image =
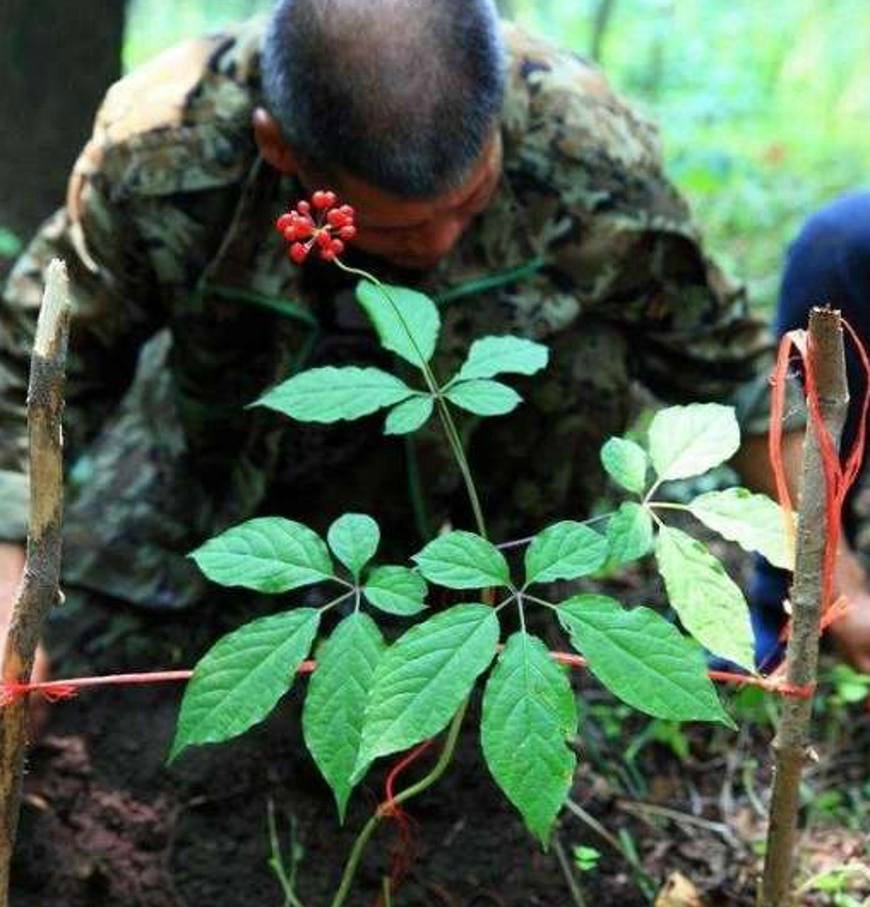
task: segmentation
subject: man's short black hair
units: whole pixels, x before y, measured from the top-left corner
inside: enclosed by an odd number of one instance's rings
[[[479,158],[500,111],[504,89],[504,62],[500,25],[492,0],[278,0],[267,28],[261,61],[265,102],[294,151],[327,170],[338,167],[382,189],[404,197],[429,198],[458,185]]]

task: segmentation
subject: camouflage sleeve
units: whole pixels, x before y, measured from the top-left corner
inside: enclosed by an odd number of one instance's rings
[[[744,288],[732,283],[704,253],[686,203],[663,174],[656,130],[622,103],[595,69],[574,58],[561,60],[548,86],[533,102],[540,109],[532,112],[550,124],[550,180],[559,195],[560,211],[548,251],[569,290],[577,296],[585,313],[617,324],[629,343],[631,373],[665,402],[712,400],[736,405],[745,432],[766,432],[768,417],[768,381],[774,343],[765,323],[751,316]]]
[[[153,283],[144,250],[133,231],[130,218],[104,170],[101,144],[95,139],[88,144],[72,172],[66,205],[43,225],[13,269],[0,298],[0,516],[0,540],[22,540],[26,534],[28,489],[27,472],[26,397],[30,358],[46,267],[54,256],[64,259],[69,269],[73,306],[67,373],[64,441],[66,458],[69,463],[119,399],[132,378],[139,346],[160,326],[162,319],[153,307]]]

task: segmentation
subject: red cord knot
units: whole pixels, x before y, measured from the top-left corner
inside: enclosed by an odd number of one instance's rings
[[[75,684],[60,682],[38,683],[24,683],[7,681],[3,683],[0,689],[0,707],[8,706],[18,702],[31,693],[40,693],[44,699],[50,703],[74,697],[77,693],[77,688]]]
[[[290,245],[287,252],[289,258],[296,264],[302,264],[314,248],[322,260],[332,261],[344,251],[346,241],[351,241],[356,235],[354,208],[348,205],[339,206],[336,193],[326,190],[318,190],[312,194],[310,201],[302,200],[292,209],[280,215],[275,223],[276,229]]]

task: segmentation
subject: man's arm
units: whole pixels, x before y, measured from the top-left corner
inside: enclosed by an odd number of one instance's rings
[[[52,258],[61,257],[67,264],[73,306],[66,371],[64,442],[67,463],[95,433],[105,416],[111,412],[131,381],[140,345],[159,328],[162,320],[155,303],[156,295],[145,245],[136,234],[134,221],[105,161],[105,150],[99,138],[91,140],[73,170],[66,207],[46,222],[16,264],[0,297],[0,501],[0,541],[23,542],[26,535],[28,450],[26,401],[31,357],[46,270]]]
[[[66,459],[69,463],[115,405],[131,380],[140,344],[158,328],[160,320],[155,311],[153,286],[143,244],[137,237],[124,203],[118,200],[111,176],[104,164],[104,146],[97,137],[90,142],[73,170],[66,207],[45,223],[16,264],[0,297],[0,528],[0,642],[4,637],[23,570],[29,505],[28,478],[27,392],[32,349],[48,263],[57,256],[67,262],[73,305],[66,370],[64,441]],[[40,677],[48,671],[43,651],[39,650],[33,677]]]

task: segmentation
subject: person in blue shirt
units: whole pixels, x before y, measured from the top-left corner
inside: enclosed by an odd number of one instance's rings
[[[858,191],[840,197],[810,217],[788,250],[774,325],[778,338],[790,330],[806,328],[811,307],[824,304],[839,309],[870,351],[870,191]],[[829,632],[847,659],[859,672],[870,673],[870,472],[870,461],[866,455],[861,472],[844,508],[841,549],[836,572],[837,591],[850,597],[851,605],[846,614],[831,625]],[[782,603],[788,594],[789,575],[759,559],[750,590],[758,660],[761,665],[774,663],[780,651],[779,636],[786,617]],[[855,438],[866,381],[858,356],[847,342],[847,370],[851,403],[840,449],[847,451]]]

